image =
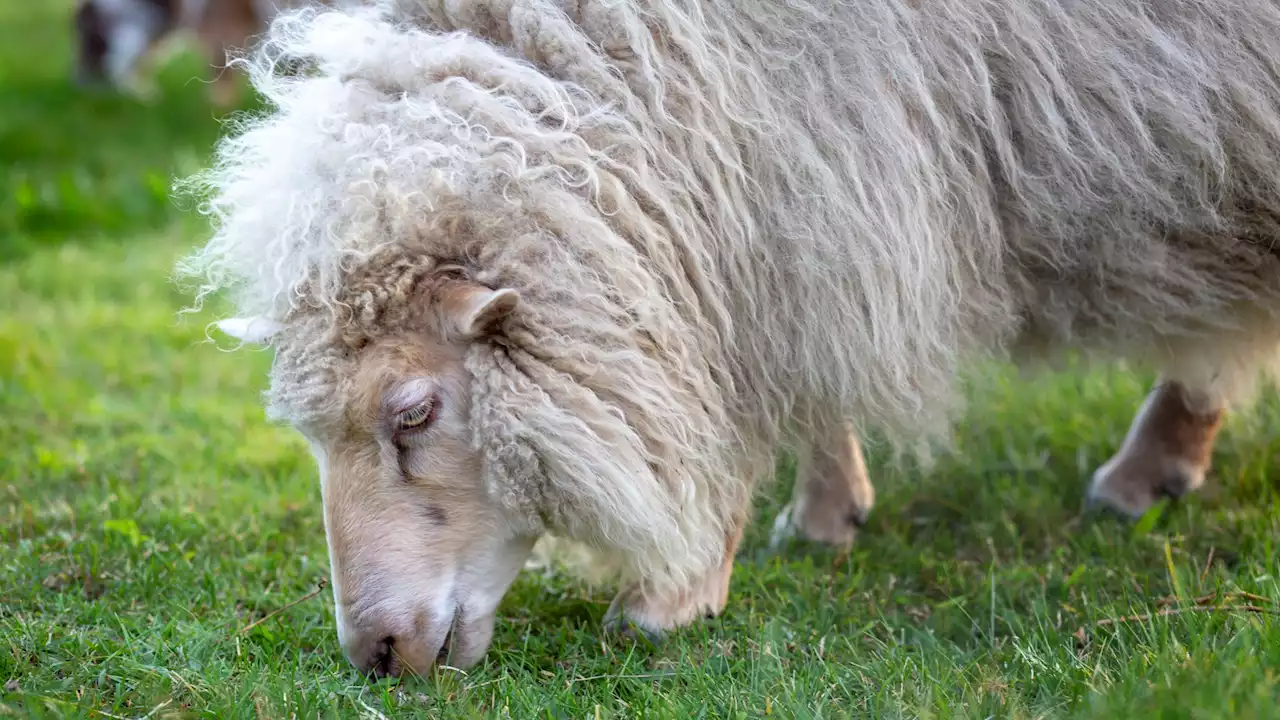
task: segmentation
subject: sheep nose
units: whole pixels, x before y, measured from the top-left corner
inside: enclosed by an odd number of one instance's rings
[[[435,665],[448,663],[454,633],[451,627],[439,646],[412,634],[402,636],[386,635],[375,641],[364,641],[369,644],[360,652],[349,652],[348,657],[360,672],[376,679],[412,674],[421,675]]]

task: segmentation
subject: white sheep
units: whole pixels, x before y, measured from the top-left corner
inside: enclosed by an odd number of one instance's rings
[[[732,562],[754,488],[773,472],[775,451],[790,438],[816,454],[797,497],[845,523],[859,523],[872,503],[854,433],[872,427],[903,443],[939,435],[960,409],[957,373],[980,358],[1042,359],[1068,349],[1150,363],[1163,374],[1120,453],[1096,474],[1090,496],[1130,513],[1200,485],[1223,410],[1245,399],[1269,363],[1280,329],[1280,187],[1280,4],[1263,0],[849,0],[579,0],[385,0],[375,9],[294,12],[277,20],[248,69],[274,109],[227,139],[201,187],[217,233],[184,267],[200,279],[199,298],[227,289],[241,310],[231,334],[275,346],[268,407],[307,437],[319,464],[341,643],[354,665],[379,673],[422,672],[443,656],[460,668],[481,658],[490,644],[496,607],[539,536],[547,533],[588,545],[618,563],[623,587],[609,617],[649,632],[674,628],[724,608]],[[309,62],[300,77],[274,70]]]

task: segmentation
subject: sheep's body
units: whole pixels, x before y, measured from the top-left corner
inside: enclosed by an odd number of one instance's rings
[[[1280,4],[1266,0],[867,0],[743,1],[387,0],[379,14],[304,14],[276,24],[267,47],[316,60],[317,76],[297,81],[270,74],[269,52],[253,63],[256,83],[280,108],[224,145],[211,185],[219,233],[194,263],[212,291],[233,284],[244,311],[284,321],[271,398],[277,412],[304,427],[329,413],[352,346],[329,332],[352,305],[369,330],[406,298],[390,279],[384,293],[353,292],[348,278],[375,249],[434,263],[459,262],[483,283],[518,289],[523,308],[500,342],[472,348],[474,429],[494,496],[561,532],[626,555],[629,572],[656,583],[694,578],[719,561],[752,485],[769,470],[780,427],[852,418],[902,437],[943,427],[956,405],[954,379],[965,361],[991,353],[1084,347],[1176,366],[1226,394],[1260,367],[1276,336],[1280,267],[1272,249],[1280,230]]]

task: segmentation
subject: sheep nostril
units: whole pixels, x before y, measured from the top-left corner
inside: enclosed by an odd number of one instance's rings
[[[374,649],[371,670],[376,677],[385,677],[394,674],[395,654],[393,647],[395,640],[393,636],[387,636],[378,642]]]

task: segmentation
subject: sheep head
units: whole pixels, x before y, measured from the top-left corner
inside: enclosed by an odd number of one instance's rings
[[[483,460],[471,429],[472,379],[465,362],[470,346],[493,341],[502,323],[516,312],[520,297],[514,290],[487,288],[450,269],[398,263],[352,278],[345,319],[320,336],[313,333],[320,316],[277,322],[263,318],[241,318],[218,323],[224,332],[246,342],[278,345],[274,394],[310,397],[309,411],[290,416],[307,440],[318,463],[340,642],[352,664],[375,675],[421,674],[439,662],[465,668],[482,657],[490,644],[497,606],[527,558],[539,533],[526,519],[493,500],[483,477]]]

